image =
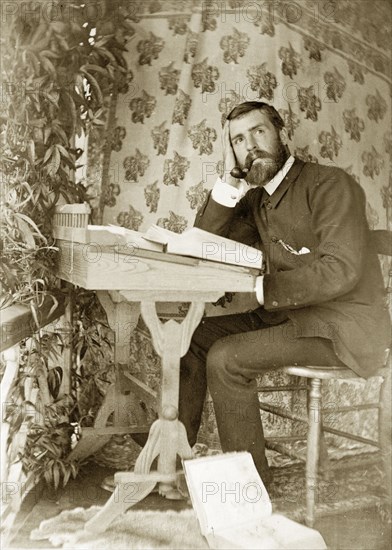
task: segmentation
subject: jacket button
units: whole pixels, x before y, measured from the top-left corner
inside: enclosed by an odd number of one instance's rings
[[[271,237],[271,242],[275,243],[278,242],[279,238],[278,240],[278,237],[274,236]]]
[[[276,307],[277,305],[278,307],[278,302],[277,301],[273,301],[272,304],[272,306]]]
[[[270,210],[272,208],[272,204],[269,202],[264,203],[266,204],[266,208]]]

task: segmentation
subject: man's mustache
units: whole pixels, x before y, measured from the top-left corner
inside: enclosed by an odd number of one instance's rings
[[[271,159],[273,158],[270,153],[264,152],[266,151],[256,150],[251,150],[246,157],[244,167],[247,171],[249,171],[252,165],[255,160],[260,158],[263,159],[267,158]]]
[[[245,162],[243,169],[238,166],[234,167],[231,172],[231,175],[236,178],[245,178],[249,171],[254,161],[259,158],[263,159],[267,158],[272,159],[274,158],[268,153],[264,151],[258,150],[251,150],[246,157]]]

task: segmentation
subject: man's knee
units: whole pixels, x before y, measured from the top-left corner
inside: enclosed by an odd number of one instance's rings
[[[206,368],[207,366],[207,379],[209,383],[219,380],[222,375],[224,376],[227,372],[228,367],[230,363],[230,357],[231,353],[229,344],[224,340],[226,339],[221,339],[214,343],[211,347],[207,355]]]

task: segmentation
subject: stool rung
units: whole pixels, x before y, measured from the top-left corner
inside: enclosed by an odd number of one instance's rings
[[[294,385],[289,385],[285,386],[279,385],[281,386],[265,386],[261,388],[257,388],[257,392],[260,393],[266,392],[285,391],[295,391],[300,390],[305,391],[307,390],[307,386]]]
[[[294,413],[287,412],[287,411],[281,408],[264,402],[260,402],[259,405],[261,410],[286,418],[304,423],[308,423],[308,419]],[[323,424],[323,431],[335,435],[366,444],[379,448],[380,448],[380,444],[376,441],[343,431],[334,429],[327,426]],[[324,412],[337,412],[332,409],[328,410]]]
[[[305,417],[303,417],[294,413],[291,413],[279,407],[263,402],[259,402],[259,405],[260,409],[265,411],[276,415],[279,416],[293,420],[299,421],[304,423],[308,423],[308,419]]]
[[[351,440],[352,440],[379,448],[380,448],[380,444],[376,441],[343,431],[334,429],[323,425],[322,429],[325,432]]]
[[[299,435],[283,436],[272,436],[267,439],[271,442],[277,443],[282,442],[284,443],[289,442],[302,440],[306,440],[308,436],[297,434]]]
[[[331,470],[344,470],[351,469],[352,471],[353,465],[349,462],[356,460],[360,458],[360,469],[365,468],[371,465],[380,464],[382,460],[378,452],[374,452],[375,457],[367,457],[365,458],[359,454],[354,455],[346,460],[331,460],[331,467],[330,465]]]
[[[366,410],[377,409],[381,408],[379,403],[369,403],[367,404],[361,404],[349,406],[343,406],[335,408],[323,408],[322,411],[324,413],[342,413],[355,411],[360,410]]]
[[[266,438],[266,447],[271,450],[275,451],[279,453],[301,461],[302,462],[306,462],[306,456],[304,456],[304,453],[299,453],[295,450],[289,449],[284,445],[280,443],[276,443],[270,439]]]

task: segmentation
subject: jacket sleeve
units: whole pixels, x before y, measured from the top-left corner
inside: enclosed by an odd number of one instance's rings
[[[332,300],[344,295],[356,286],[365,268],[364,259],[369,233],[365,212],[366,202],[363,190],[351,177],[342,170],[335,168],[328,171],[309,191],[309,204],[311,211],[311,222],[313,230],[319,244],[317,252],[310,262],[287,271],[280,271],[264,275],[264,306],[266,310],[295,309]]]
[[[212,197],[210,192],[205,202],[196,215],[194,226],[218,235],[225,237],[250,245],[257,243],[260,239],[249,204],[249,191],[237,204],[234,208],[227,207],[216,202]]]

